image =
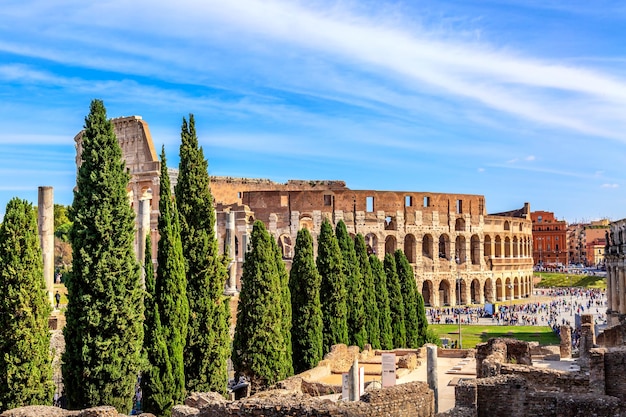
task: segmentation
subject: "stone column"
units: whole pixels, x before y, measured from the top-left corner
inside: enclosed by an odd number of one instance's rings
[[[605,373],[604,356],[607,350],[603,348],[595,348],[590,350],[589,355],[589,393],[597,395],[606,395],[605,384]]]
[[[437,349],[437,345],[427,345],[427,381],[430,388],[434,392],[434,396],[435,408],[434,412],[438,414],[438,390]]]
[[[360,401],[359,388],[360,384],[359,383],[359,368],[358,359],[355,358],[352,366],[349,371],[349,381],[348,385],[349,389],[349,401]]]
[[[560,326],[560,359],[570,359],[572,356],[571,330],[571,327],[567,325]]]
[[[53,187],[49,186],[40,186],[38,189],[38,229],[43,260],[43,272],[50,305],[54,305],[53,295],[54,289],[54,204]]]
[[[151,236],[150,224],[151,206],[151,199],[143,199],[139,200],[138,221],[138,246],[137,259],[140,265],[144,266],[145,260],[145,254],[146,246],[145,244],[147,236]],[[141,268],[141,277],[142,287],[145,287],[145,272],[144,268]],[[149,255],[152,259],[152,254]]]
[[[236,227],[235,216],[235,212],[227,212],[226,227],[226,242],[229,253],[227,254],[231,260],[228,267],[229,272],[229,276],[225,293],[227,295],[234,295],[238,293],[236,286],[236,278],[238,267],[238,260],[236,259],[235,240]]]
[[[589,354],[590,350],[594,347],[595,343],[595,336],[593,320],[593,315],[589,314],[582,314],[581,317],[581,324],[579,350],[580,365],[582,369],[588,369],[589,365]]]

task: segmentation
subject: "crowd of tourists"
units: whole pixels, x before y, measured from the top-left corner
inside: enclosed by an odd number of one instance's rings
[[[461,324],[527,325],[549,326],[556,332],[561,325],[575,326],[573,322],[575,315],[589,313],[594,315],[596,324],[601,324],[605,321],[606,301],[604,290],[577,288],[536,289],[534,294],[540,300],[523,303],[507,301],[495,304],[495,311],[486,309],[485,306],[465,306],[430,308],[426,309],[430,324],[457,324],[460,316]],[[549,296],[549,300],[544,299]]]

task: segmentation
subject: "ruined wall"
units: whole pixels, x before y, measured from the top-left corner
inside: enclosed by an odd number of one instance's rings
[[[455,410],[463,411],[469,409],[475,410],[477,416],[538,417],[584,417],[592,416],[604,417],[626,416],[626,409],[619,399],[613,396],[584,393],[579,393],[535,391],[525,378],[519,375],[499,375],[494,377],[461,381],[455,390],[455,408],[449,412],[451,416],[455,415]]]
[[[434,416],[434,394],[423,381],[409,383],[372,391],[364,394],[359,402],[335,402],[306,395],[287,391],[267,391],[239,401],[229,402],[217,401],[206,405],[195,413],[191,413],[189,407],[182,406],[175,406],[172,416],[182,415],[198,417],[253,416],[276,417],[307,417],[311,416],[330,417],[346,416],[355,417],[386,417],[390,416],[405,417],[427,417]]]
[[[482,378],[495,376],[500,374],[503,364],[511,363],[523,365],[532,365],[530,344],[527,342],[506,338],[491,338],[488,342],[477,344],[476,349],[476,372],[477,378]]]

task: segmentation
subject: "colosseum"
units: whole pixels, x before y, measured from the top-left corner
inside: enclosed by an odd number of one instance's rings
[[[268,180],[227,177],[211,177],[211,190],[214,197],[217,216],[217,232],[221,250],[227,251],[230,259],[229,276],[225,292],[234,295],[240,288],[240,278],[249,236],[254,220],[261,220],[277,240],[287,266],[291,264],[297,231],[303,227],[310,230],[315,244],[323,219],[327,218],[334,224],[343,219],[351,235],[361,234],[365,237],[369,250],[381,258],[397,249],[403,249],[414,269],[417,283],[427,305],[434,306],[477,304],[497,302],[526,297],[532,293],[532,226],[528,202],[520,209],[503,213],[487,214],[484,196],[479,195],[367,190],[351,190],[343,181],[293,180],[283,184]],[[128,188],[129,198],[137,216],[136,249],[140,260],[146,235],[150,233],[154,242],[157,236],[159,164],[147,123],[137,116],[111,119],[132,179]],[[75,138],[78,164],[80,164],[81,132]],[[177,172],[171,169],[170,176],[175,185]]]

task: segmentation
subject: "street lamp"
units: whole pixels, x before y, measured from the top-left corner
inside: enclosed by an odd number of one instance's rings
[[[461,301],[461,285],[462,281],[460,271],[458,270],[460,263],[460,259],[457,255],[456,259],[457,267],[457,271],[458,277],[456,281],[458,290],[457,294],[458,294],[457,300],[458,316],[458,322],[459,330],[458,328],[459,338],[459,349],[462,349],[462,343],[461,320],[461,307],[460,309]]]
[[[509,290],[510,297],[509,316],[509,325],[511,324],[512,318],[512,312],[513,290],[513,286],[512,284],[508,284],[507,287]]]

